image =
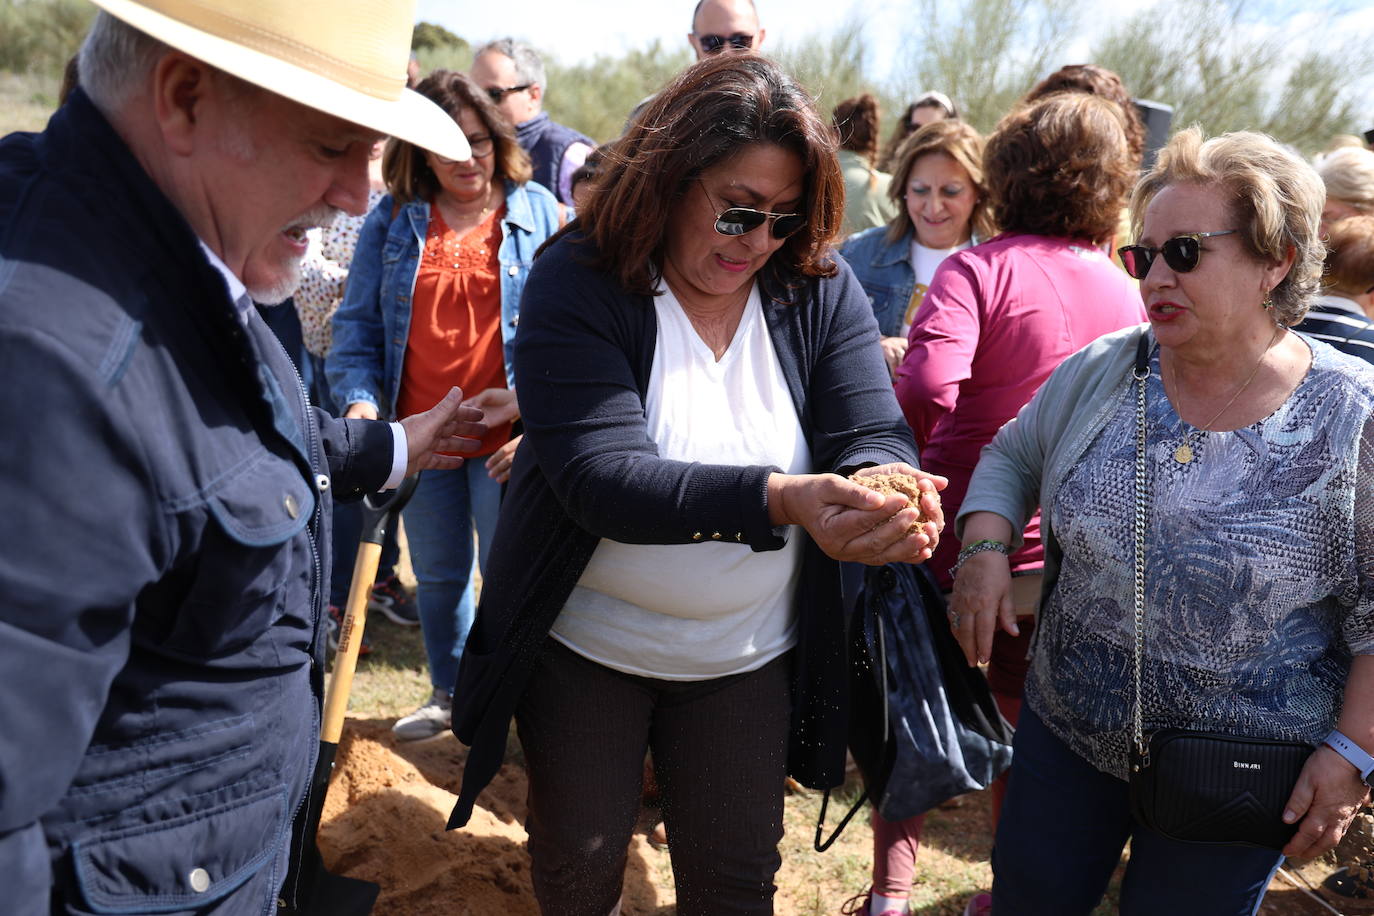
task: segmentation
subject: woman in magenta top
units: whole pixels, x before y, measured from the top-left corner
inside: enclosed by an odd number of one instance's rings
[[[1139,297],[1126,275],[1114,267],[1099,245],[1115,232],[1123,202],[1135,178],[1118,109],[1110,103],[1084,95],[1061,94],[1006,116],[990,138],[985,155],[986,183],[1002,233],[989,241],[946,258],[939,268],[909,331],[907,352],[897,372],[896,394],[922,451],[923,465],[951,480],[943,495],[946,507],[960,502],[983,445],[1024,405],[1062,359],[1104,334],[1146,320]],[[932,560],[937,577],[947,590],[961,544],[947,534]],[[1013,572],[1040,569],[1038,518],[1028,526],[1026,546],[1014,556]]]
[[[941,264],[910,329],[907,352],[897,371],[896,394],[921,450],[923,468],[950,478],[943,499],[947,512],[957,512],[981,450],[1004,423],[1013,417],[1063,359],[1103,334],[1146,320],[1134,286],[1099,247],[1116,229],[1123,203],[1136,176],[1119,107],[1095,96],[1063,93],[1051,96],[1006,116],[988,141],[985,156],[986,185],[1002,235],[950,257]],[[1017,639],[999,633],[990,659],[989,682],[1007,719],[1016,722],[1031,626],[1026,620]],[[1031,614],[1038,599],[1042,553],[1037,515],[1025,529],[1025,545],[1012,556],[1013,598],[1020,613]],[[949,589],[962,544],[947,532],[930,563],[943,588]],[[994,818],[1002,795],[999,780],[994,802]]]

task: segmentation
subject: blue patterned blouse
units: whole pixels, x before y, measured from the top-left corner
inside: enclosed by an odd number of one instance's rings
[[[1318,743],[1336,722],[1352,655],[1374,654],[1374,498],[1374,376],[1365,365],[1315,343],[1312,367],[1286,402],[1272,415],[1248,427],[1225,433],[1202,433],[1180,419],[1163,392],[1156,349],[1147,386],[1147,453],[1149,512],[1146,549],[1145,658],[1142,695],[1146,728],[1185,727]],[[1053,732],[1098,769],[1125,779],[1132,710],[1135,398],[1128,396],[1066,479],[1049,511],[1063,554],[1060,576],[1043,609],[1025,698]],[[1196,457],[1188,464],[1176,462],[1173,452],[1190,432]]]

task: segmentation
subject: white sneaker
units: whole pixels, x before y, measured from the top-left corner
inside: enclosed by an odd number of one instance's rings
[[[393,727],[393,733],[399,741],[410,741],[433,737],[450,729],[452,697],[450,692],[435,688],[430,698],[414,712],[397,720]]]

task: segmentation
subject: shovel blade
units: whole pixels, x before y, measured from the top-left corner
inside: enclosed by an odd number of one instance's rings
[[[313,887],[306,904],[299,910],[281,909],[278,914],[291,914],[301,916],[369,916],[380,892],[380,886],[374,883],[331,873],[321,865],[316,873]]]
[[[376,883],[330,873],[325,867],[316,841],[324,800],[338,747],[336,743],[321,741],[305,816],[297,822],[295,840],[302,848],[301,858],[287,878],[284,890],[295,889],[295,906],[287,905],[285,893],[278,908],[278,916],[369,916],[381,889]]]

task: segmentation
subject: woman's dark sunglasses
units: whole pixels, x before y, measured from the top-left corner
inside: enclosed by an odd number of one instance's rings
[[[714,228],[719,234],[732,237],[745,235],[767,222],[772,221],[771,232],[774,239],[784,239],[800,230],[805,224],[805,215],[798,213],[776,213],[741,207],[732,207],[724,210],[717,210]],[[703,183],[702,188],[714,210],[716,205]]]
[[[710,34],[698,36],[698,40],[705,54],[714,54],[722,50],[727,43],[737,50],[746,50],[752,47],[755,35],[750,34],[734,33],[728,36]]]
[[[1182,235],[1168,239],[1160,247],[1148,247],[1139,245],[1125,246],[1117,250],[1127,274],[1138,280],[1143,280],[1148,274],[1157,255],[1162,254],[1167,265],[1175,272],[1186,273],[1196,269],[1200,260],[1202,239],[1233,234],[1238,230],[1228,230]]]

